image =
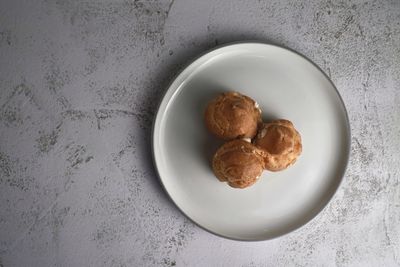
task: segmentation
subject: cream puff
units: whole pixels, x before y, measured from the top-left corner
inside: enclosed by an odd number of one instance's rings
[[[217,137],[226,140],[231,140],[239,138],[253,138],[257,133],[257,127],[261,120],[261,111],[255,101],[249,97],[236,92],[229,92],[221,94],[211,101],[209,103],[205,112],[205,123],[209,131]]]
[[[263,124],[260,128],[254,142],[254,144],[266,152],[266,156],[264,157],[265,169],[272,171],[279,171],[285,169],[294,163],[302,151],[301,136],[290,121],[286,120],[276,120],[269,123]]]
[[[244,188],[253,185],[260,177],[264,169],[264,164],[265,152],[254,145],[243,140],[238,139],[238,140],[229,141],[221,146],[216,152],[213,158],[212,164],[213,170],[217,178],[222,182],[227,182],[231,187],[238,188]]]

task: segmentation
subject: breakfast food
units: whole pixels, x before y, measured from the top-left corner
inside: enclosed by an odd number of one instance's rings
[[[261,121],[261,111],[259,108],[257,103],[249,97],[235,92],[229,92],[221,94],[211,101],[208,105],[205,112],[205,124],[209,131],[219,138],[226,140],[231,140],[239,138],[253,138],[257,133],[257,129],[258,125]]]
[[[221,146],[216,152],[213,158],[212,164],[213,170],[216,176],[220,181],[228,183],[231,187],[238,188],[244,188],[253,185],[260,177],[264,169],[264,164],[265,152],[254,145],[246,141],[238,139],[238,140],[229,141]]]
[[[260,128],[254,142],[254,144],[266,152],[266,156],[264,157],[265,169],[272,171],[279,171],[285,169],[296,161],[302,150],[301,137],[290,121],[286,120],[276,120],[269,123],[263,124]]]

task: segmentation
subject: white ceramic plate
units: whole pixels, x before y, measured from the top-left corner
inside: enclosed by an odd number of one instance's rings
[[[320,212],[333,196],[343,177],[349,156],[350,134],[348,119],[344,105],[335,87],[325,74],[314,64],[303,56],[293,51],[273,45],[258,43],[238,43],[216,49],[202,56],[185,68],[169,87],[160,105],[156,118],[153,131],[153,152],[156,168],[162,183],[170,197],[182,212],[200,226],[213,233],[228,238],[240,240],[265,240],[285,234],[305,224]],[[265,121],[277,118],[283,118],[291,120],[302,136],[303,152],[295,164],[286,170],[276,173],[265,171],[259,181],[254,185],[246,189],[234,189],[216,179],[211,168],[210,159],[221,142],[209,134],[204,126],[203,115],[206,104],[220,92],[234,90],[251,97],[259,103]]]

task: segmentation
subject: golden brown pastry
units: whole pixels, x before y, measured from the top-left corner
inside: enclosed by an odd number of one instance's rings
[[[223,182],[227,182],[231,187],[238,188],[244,188],[250,186],[255,183],[262,173],[264,168],[264,162],[265,152],[254,145],[243,140],[233,140],[222,145],[216,152],[213,158],[212,166],[215,174],[218,179]]]
[[[259,122],[261,122],[261,111],[258,107],[257,103],[249,97],[235,92],[226,92],[228,93],[223,93],[211,101],[208,105],[205,112],[205,123],[210,132],[216,136],[225,140],[230,140],[238,138],[253,138],[257,133],[257,127]]]
[[[265,163],[265,169],[272,171],[279,171],[284,169],[293,164],[301,153],[302,150],[301,137],[290,121],[286,120],[276,120],[270,123],[263,124],[260,128],[254,142],[257,146],[261,148],[266,152]]]

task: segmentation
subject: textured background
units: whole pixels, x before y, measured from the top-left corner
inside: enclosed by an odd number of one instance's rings
[[[205,0],[126,1],[0,0],[0,266],[351,266],[400,266],[400,1],[241,1]],[[197,227],[176,210],[161,188],[152,165],[149,138],[156,106],[167,84],[180,68],[198,54],[219,44],[250,39],[276,43],[290,47],[308,56],[330,75],[343,97],[351,119],[352,139],[351,161],[342,186],[326,209],[308,225],[284,237],[264,242],[249,243],[226,240],[212,235]]]

